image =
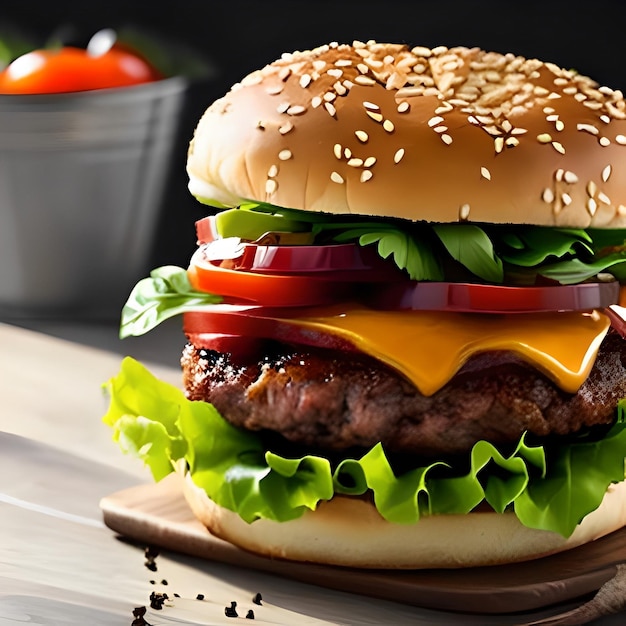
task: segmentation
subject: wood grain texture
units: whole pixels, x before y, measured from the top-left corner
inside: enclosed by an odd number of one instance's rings
[[[432,609],[453,610],[469,613],[507,614],[541,609],[587,596],[594,593],[615,574],[617,564],[626,561],[626,528],[589,544],[562,554],[520,564],[456,570],[369,571],[268,559],[247,553],[213,536],[193,516],[183,496],[179,478],[172,474],[159,483],[140,485],[114,493],[102,499],[100,504],[105,524],[114,531],[130,539],[198,557],[274,574],[320,586]]]

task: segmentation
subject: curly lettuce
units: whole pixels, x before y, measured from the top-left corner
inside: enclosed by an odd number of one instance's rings
[[[378,444],[359,458],[348,458],[334,465],[324,458],[312,455],[291,459],[266,449],[260,437],[233,427],[209,403],[188,400],[178,388],[157,379],[141,364],[127,356],[122,363],[120,372],[105,384],[110,407],[102,420],[113,429],[113,436],[123,451],[143,460],[157,481],[173,471],[181,459],[185,462],[194,481],[216,503],[235,512],[248,523],[260,518],[280,521],[294,519],[336,494],[353,495],[370,494],[380,514],[389,521],[400,524],[416,523],[424,516],[436,514],[467,514],[485,501],[497,512],[513,511],[524,525],[569,536],[583,517],[598,507],[609,485],[624,480],[624,460],[626,456],[626,400],[619,403],[616,422],[602,439],[580,437],[555,447],[529,445],[523,435],[513,451],[505,454],[486,441],[476,443],[462,469],[441,461],[419,466],[399,474],[394,469],[382,445]]]

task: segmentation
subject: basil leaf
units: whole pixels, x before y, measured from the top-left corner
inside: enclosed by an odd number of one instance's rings
[[[515,231],[515,237],[523,243],[523,247],[515,246],[509,246],[514,249],[500,251],[500,255],[503,260],[511,264],[524,267],[531,267],[538,266],[550,257],[560,258],[567,255],[577,256],[581,254],[593,255],[593,250],[590,245],[591,239],[584,230],[564,229],[540,227],[521,227]],[[497,230],[493,232],[494,239],[498,239]],[[506,239],[500,238],[503,243]]]
[[[547,278],[557,281],[562,284],[575,284],[583,282],[595,276],[601,272],[613,273],[618,279],[626,270],[626,251],[598,258],[588,263],[586,263],[579,259],[572,259],[558,262],[548,265],[542,267],[537,270],[539,274]]]
[[[495,254],[492,242],[483,229],[469,224],[439,224],[433,225],[433,229],[451,256],[475,275],[488,281],[498,283],[503,281],[503,265],[501,259]]]
[[[443,273],[430,247],[423,241],[419,241],[406,232],[392,228],[381,230],[373,230],[369,228],[359,228],[345,231],[336,236],[334,241],[344,241],[357,239],[360,245],[364,246],[377,243],[377,249],[380,256],[385,259],[392,256],[397,266],[401,269],[405,269],[412,280],[443,280]]]
[[[138,336],[144,334],[165,320],[181,313],[201,307],[208,304],[214,304],[222,301],[221,296],[210,294],[193,289],[190,283],[185,269],[174,266],[163,266],[152,271],[149,277],[141,280],[136,284],[122,310],[120,328],[120,338],[131,336]]]

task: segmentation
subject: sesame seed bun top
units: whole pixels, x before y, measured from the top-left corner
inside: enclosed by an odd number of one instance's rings
[[[245,200],[262,201],[285,207],[342,214],[347,213],[443,222],[523,223],[549,226],[626,228],[626,104],[620,91],[598,86],[592,79],[538,60],[460,47],[431,49],[394,44],[355,42],[351,45],[329,44],[310,51],[292,53],[245,77],[203,114],[190,145],[187,167],[191,193],[203,201],[234,206]]]

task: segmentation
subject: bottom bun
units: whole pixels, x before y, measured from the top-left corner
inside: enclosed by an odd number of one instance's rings
[[[517,562],[542,557],[576,547],[608,534],[626,525],[626,482],[610,486],[599,508],[587,515],[567,540],[556,532],[533,529],[523,526],[512,513],[474,512],[467,515],[437,515],[423,518],[417,524],[403,525],[389,523],[383,519],[372,504],[361,498],[339,496],[321,503],[315,511],[307,511],[299,518],[284,523],[261,519],[248,524],[235,513],[212,502],[204,490],[197,487],[187,472],[183,485],[185,496],[194,514],[214,535],[250,552],[273,558],[364,568],[405,569],[469,567]]]

